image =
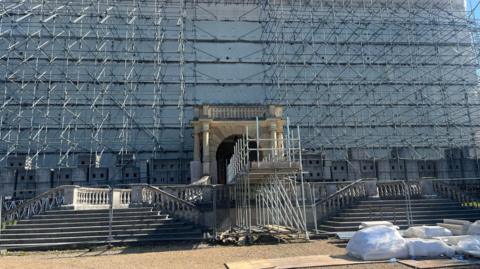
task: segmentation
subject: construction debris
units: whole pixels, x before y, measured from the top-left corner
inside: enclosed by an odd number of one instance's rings
[[[283,243],[306,242],[306,239],[298,234],[297,231],[292,230],[287,227],[281,226],[267,225],[269,226],[251,228],[253,229],[250,232],[246,230],[242,229],[232,229],[221,233],[217,240],[218,243],[225,245],[233,245],[242,246],[256,244],[270,244]]]

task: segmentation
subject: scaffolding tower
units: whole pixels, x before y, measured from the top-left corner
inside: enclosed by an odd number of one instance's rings
[[[300,238],[309,239],[307,228],[306,205],[306,199],[302,165],[302,147],[299,127],[290,131],[288,118],[285,132],[286,136],[284,140],[275,138],[260,138],[258,121],[257,117],[256,138],[250,138],[247,126],[244,136],[235,143],[234,153],[227,168],[228,183],[234,185],[233,198],[235,202],[235,226],[245,231],[249,237],[253,232],[260,233],[275,231],[279,233],[294,234]]]

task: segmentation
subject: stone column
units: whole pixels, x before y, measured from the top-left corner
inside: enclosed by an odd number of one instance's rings
[[[200,151],[200,132],[197,127],[198,126],[195,126],[194,131],[194,161],[200,161],[201,154]]]
[[[63,186],[64,198],[62,207],[71,207],[74,209],[75,209],[77,205],[76,204],[77,199],[78,189],[80,186],[72,185],[66,185],[68,186]]]
[[[143,205],[143,197],[142,192],[143,194],[143,189],[145,188],[146,184],[132,184],[130,185],[131,189],[131,197],[130,206],[133,207],[142,207]]]
[[[277,155],[276,148],[277,150],[277,128],[276,123],[272,122],[271,124],[270,122],[270,131],[271,135],[270,137],[271,141],[272,153],[272,157],[273,157]]]
[[[210,151],[209,142],[209,123],[203,123],[202,128],[202,132],[203,132],[202,136],[203,140],[203,174],[205,175],[209,175],[210,173],[210,162],[209,149]]]
[[[278,147],[281,149],[285,148],[284,147],[284,142],[283,131],[278,131],[280,132],[277,132],[278,143]]]

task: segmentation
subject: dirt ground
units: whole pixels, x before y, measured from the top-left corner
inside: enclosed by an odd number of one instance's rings
[[[193,245],[189,243],[170,245],[154,246],[121,247],[108,250],[104,249],[67,251],[35,252],[12,252],[0,257],[0,269],[78,269],[124,269],[156,268],[169,269],[186,268],[190,269],[197,268],[225,268],[225,262],[294,256],[346,254],[344,246],[338,246],[325,240],[321,240],[308,243],[269,245],[260,245],[243,247],[227,246],[211,246],[204,244],[197,244]],[[331,268],[340,269],[381,269],[385,268],[392,269],[404,269],[409,267],[396,263],[388,263],[384,264],[375,264],[351,266],[336,266]]]

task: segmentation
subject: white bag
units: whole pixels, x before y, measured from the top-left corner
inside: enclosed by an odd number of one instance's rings
[[[444,256],[452,257],[455,253],[455,249],[449,246],[445,243],[439,240],[431,239],[420,239],[417,238],[413,239],[408,239],[407,242],[408,250],[410,257],[414,258],[419,257],[425,257],[434,258]]]
[[[467,234],[470,235],[480,235],[480,220],[475,221],[473,224],[472,224],[469,226]]]
[[[437,226],[421,226],[417,227],[411,227],[405,231],[404,230],[403,236],[406,237],[411,238],[415,238],[430,239],[434,237],[445,236],[452,236],[452,232],[449,230],[443,227]]]
[[[384,260],[394,258],[404,258],[408,257],[408,249],[406,241],[394,227],[382,226],[374,226],[357,231],[350,240],[347,245],[347,251],[349,255],[364,260]]]
[[[462,240],[458,242],[457,247],[457,252],[474,256],[478,258],[480,258],[480,237],[476,236],[472,236]]]

